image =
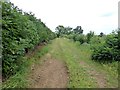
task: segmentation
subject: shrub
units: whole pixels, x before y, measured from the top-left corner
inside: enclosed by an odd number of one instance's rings
[[[76,34],[75,41],[79,41],[81,45],[82,44],[85,42],[85,36],[82,34]]]
[[[96,45],[92,45],[93,54],[92,55],[92,59],[102,61],[119,61],[120,59],[120,51],[119,44],[118,33],[112,33],[112,34],[105,36],[107,37],[103,39],[103,37],[98,37],[93,39],[96,39],[97,43],[96,41]],[[91,39],[91,45],[93,43]],[[97,40],[98,38],[98,42]],[[100,40],[101,38],[101,42]]]
[[[29,49],[33,49],[35,46],[44,41],[49,41],[49,40],[54,38],[55,36],[55,35],[40,19],[36,19],[36,18],[33,13],[28,13],[24,12],[17,7],[12,4],[13,3],[2,2],[2,44],[3,54],[2,61],[3,67],[2,69],[3,73],[2,75],[7,78],[8,77],[11,75],[15,74],[20,66],[23,62],[20,58],[26,54],[24,53],[27,53]]]

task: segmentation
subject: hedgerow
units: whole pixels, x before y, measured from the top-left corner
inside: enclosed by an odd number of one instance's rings
[[[2,70],[3,74],[2,74],[5,78],[9,77],[9,76],[14,74],[18,71],[21,64],[23,63],[22,56],[24,56],[29,50],[34,49],[35,46],[43,42],[48,42],[50,40],[55,38],[55,34],[39,19],[36,18],[33,13],[28,13],[24,12],[17,7],[12,4],[13,3],[2,2],[2,52],[2,63],[3,67]]]
[[[95,42],[98,44],[97,45],[93,45],[92,50],[93,50],[92,59],[95,60],[96,60],[104,62],[106,61],[110,62],[115,61],[120,61],[120,45],[119,41],[120,43],[118,33],[113,33],[108,35],[104,38],[104,39],[100,41],[100,39],[97,40],[99,41]],[[102,37],[98,37],[100,38]],[[100,42],[98,43],[96,42]]]

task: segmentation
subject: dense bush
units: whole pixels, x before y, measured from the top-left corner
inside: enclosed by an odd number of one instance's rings
[[[79,41],[81,45],[82,44],[85,42],[86,42],[86,36],[83,34],[71,34],[67,36],[67,38],[72,39],[74,41]]]
[[[55,36],[55,35],[41,20],[36,18],[33,13],[28,13],[24,12],[17,7],[15,6],[11,3],[5,3],[7,2],[3,3],[2,4],[2,46],[3,52],[2,62],[3,66],[2,70],[3,72],[3,76],[7,78],[8,77],[13,74],[14,74],[19,70],[19,66],[23,63],[22,59],[19,59],[23,56],[28,52],[28,50],[32,49],[38,44],[46,41],[46,42],[54,38]]]
[[[87,33],[86,37],[88,38],[86,39],[87,43],[89,43],[91,38],[94,36],[94,32],[90,31],[91,32]]]
[[[119,44],[118,33],[113,33],[111,34],[110,34],[106,36],[105,35],[105,39],[104,37],[100,37],[94,38],[94,40],[91,40],[91,45],[92,43],[93,45],[92,48],[93,52],[92,57],[92,59],[102,61],[120,61],[120,48]],[[97,44],[95,44],[94,45],[92,41],[93,41]],[[95,41],[96,38],[96,43]]]
[[[85,40],[85,36],[82,34],[76,34],[75,41],[79,41],[81,45],[82,44],[87,40]]]

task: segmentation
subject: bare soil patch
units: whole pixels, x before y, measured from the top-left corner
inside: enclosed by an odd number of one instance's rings
[[[68,79],[67,69],[65,65],[62,61],[53,59],[50,54],[45,55],[42,59],[44,59],[44,63],[41,65],[33,65],[32,68],[31,74],[29,78],[30,83],[31,82],[29,86],[31,87],[29,88],[65,88],[67,87]]]

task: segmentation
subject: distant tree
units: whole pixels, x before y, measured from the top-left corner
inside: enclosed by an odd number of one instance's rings
[[[58,38],[61,34],[63,34],[65,30],[65,27],[62,25],[58,25],[55,29],[57,31],[55,31],[57,35]]]
[[[94,32],[93,31],[89,31],[91,32],[87,33],[86,37],[87,35],[87,43],[89,43],[91,38],[94,36]]]
[[[104,36],[104,33],[102,31],[99,36],[102,37]]]
[[[81,26],[77,26],[74,30],[73,28],[73,31],[75,34],[79,33],[77,34],[83,34],[83,30]]]
[[[65,32],[64,30],[65,34],[69,35],[68,34],[72,33],[72,28],[68,26],[69,27],[65,27]]]
[[[65,27],[62,25],[58,25],[56,28],[56,33],[58,37],[64,34],[68,34],[67,35],[71,33],[72,31],[71,32],[72,28],[68,26],[69,27]]]

